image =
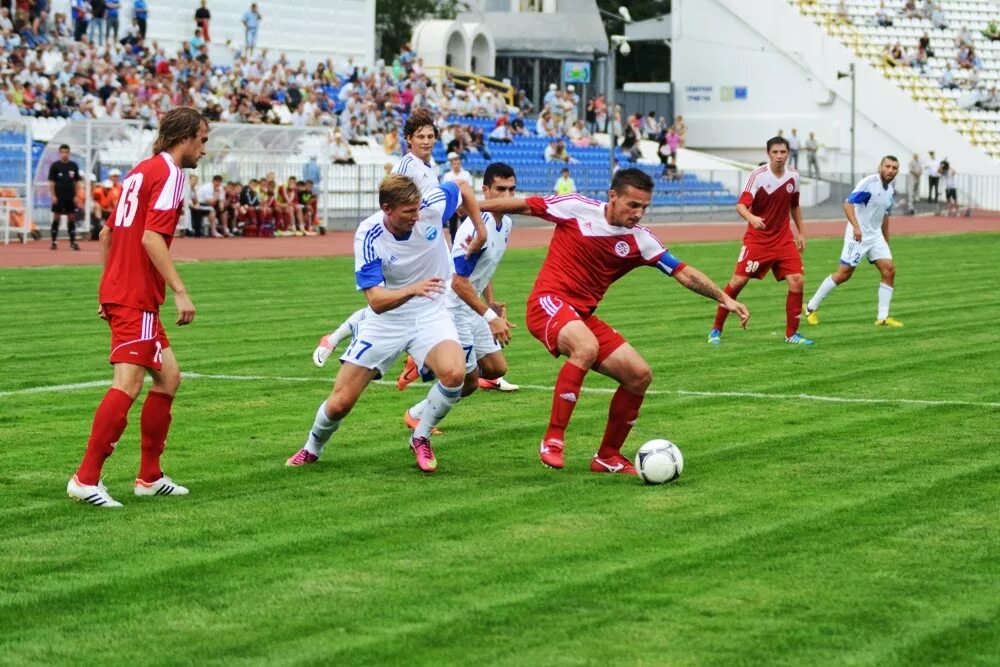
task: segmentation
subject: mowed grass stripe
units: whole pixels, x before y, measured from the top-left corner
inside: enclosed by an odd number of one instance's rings
[[[427,389],[374,388],[362,399],[315,470],[289,471],[282,461],[300,445],[334,369],[312,369],[308,356],[316,338],[359,305],[347,259],[183,265],[201,319],[192,328],[167,327],[184,367],[202,373],[318,378],[314,382],[191,380],[182,385],[166,460],[167,470],[194,491],[190,498],[142,502],[126,495],[138,458],[138,411],[107,469],[108,482],[128,507],[116,516],[76,506],[62,498],[66,478],[78,459],[101,388],[0,399],[0,551],[6,576],[0,579],[0,615],[16,622],[0,641],[5,661],[63,664],[88,654],[112,665],[150,659],[150,647],[170,646],[165,662],[495,664],[804,664],[913,662],[919,648],[955,627],[966,642],[928,650],[928,661],[984,664],[997,642],[980,624],[996,614],[995,504],[1000,476],[995,409],[908,405],[859,405],[651,394],[626,449],[652,437],[669,436],[683,447],[688,467],[679,483],[658,489],[584,472],[602,431],[610,396],[584,393],[569,432],[569,469],[558,474],[541,468],[533,452],[549,411],[545,392],[474,396],[454,410],[436,443],[442,472],[426,480],[414,470],[400,416]],[[892,240],[901,268],[895,310],[909,325],[898,333],[873,330],[875,274],[868,266],[831,298],[812,350],[789,349],[772,336],[783,327],[784,286],[768,281],[747,288],[755,319],[750,332],[727,331],[727,346],[713,351],[704,341],[713,308],[652,271],[638,271],[613,290],[599,314],[623,331],[655,368],[654,388],[996,401],[995,314],[983,306],[994,283],[938,267],[992,265],[991,236]],[[46,277],[45,290],[68,295],[55,308],[38,294],[24,302],[0,301],[0,320],[19,310],[34,312],[44,331],[0,332],[1,391],[105,376],[107,333],[91,309],[97,274],[72,270],[0,273],[0,285],[14,276]],[[523,305],[542,252],[512,251],[496,283],[521,325],[509,354],[513,381],[548,386],[559,367],[523,328]],[[674,249],[723,281],[738,249],[716,244]],[[834,266],[840,242],[811,243],[807,259],[813,289],[822,275],[810,263],[815,256]],[[19,354],[24,339],[38,342],[33,362]],[[66,309],[81,310],[70,329],[62,324]],[[604,378],[591,378],[588,387],[612,387]]]

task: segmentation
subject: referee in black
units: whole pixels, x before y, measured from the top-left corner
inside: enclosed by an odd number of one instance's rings
[[[77,208],[76,201],[78,184],[81,179],[78,165],[70,160],[71,154],[70,145],[62,144],[59,148],[59,159],[51,164],[48,176],[53,216],[51,231],[51,250],[57,250],[57,238],[61,220],[66,217],[71,250],[81,250],[76,241],[76,226]]]

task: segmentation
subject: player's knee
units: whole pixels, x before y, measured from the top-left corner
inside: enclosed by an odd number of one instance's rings
[[[327,399],[325,406],[328,419],[335,420],[339,420],[345,418],[351,411],[356,401],[355,397],[335,393]]]
[[[112,383],[113,388],[117,389],[124,392],[134,399],[138,397],[142,390],[143,386],[143,377],[139,375],[138,379],[134,378],[117,379]]]
[[[640,394],[644,394],[646,390],[651,384],[653,377],[651,368],[646,363],[633,368],[626,388],[633,393]]]
[[[881,273],[884,280],[888,281],[892,281],[895,277],[896,271],[894,266],[889,266],[882,269]]]
[[[802,292],[804,285],[804,280],[802,274],[794,274],[787,277],[788,286],[790,291],[797,292]]]
[[[494,380],[504,376],[508,371],[508,367],[504,359],[492,360],[494,359],[484,359],[480,364],[480,373],[483,378],[490,380]]]
[[[570,361],[582,368],[591,368],[596,361],[599,350],[599,346],[596,339],[581,342],[574,346],[569,356]]]
[[[458,387],[464,385],[465,373],[464,365],[458,365],[454,366],[447,366],[436,370],[435,374],[440,384],[446,387]]]

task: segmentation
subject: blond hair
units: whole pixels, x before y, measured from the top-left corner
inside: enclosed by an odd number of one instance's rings
[[[169,110],[161,119],[158,134],[153,145],[153,153],[157,154],[170,149],[182,142],[197,136],[202,126],[208,124],[207,118],[194,108],[188,107],[180,107]]]
[[[379,203],[381,207],[395,208],[399,206],[415,204],[421,202],[421,191],[414,181],[406,176],[395,174],[390,174],[383,179],[379,188]]]

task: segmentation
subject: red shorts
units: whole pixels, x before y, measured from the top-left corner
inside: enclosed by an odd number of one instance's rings
[[[577,311],[558,296],[549,293],[530,297],[527,306],[526,320],[530,333],[540,341],[553,356],[558,357],[560,353],[558,349],[558,336],[562,328],[572,321],[582,321],[598,340],[598,353],[594,365],[600,364],[617,349],[627,342],[621,334],[595,315],[581,317]]]
[[[149,312],[121,305],[109,304],[103,306],[111,331],[111,351],[108,363],[128,363],[142,366],[154,370],[160,370],[162,366],[162,351],[170,345],[157,312]]]
[[[765,277],[769,271],[773,271],[776,280],[781,281],[788,275],[804,273],[801,256],[793,240],[779,245],[744,245],[741,249],[734,271],[736,275],[759,279]]]

